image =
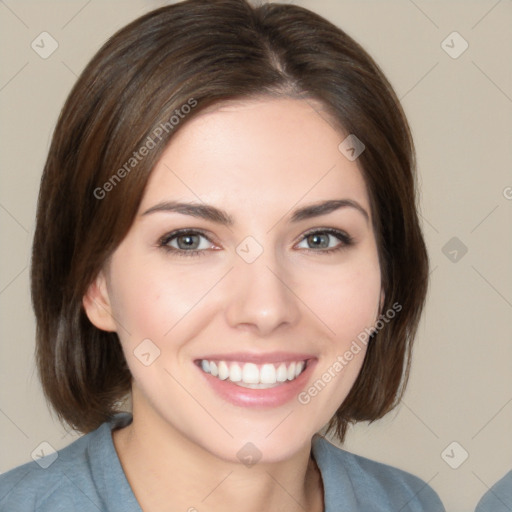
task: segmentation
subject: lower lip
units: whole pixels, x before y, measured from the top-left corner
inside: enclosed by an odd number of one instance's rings
[[[237,406],[248,407],[277,407],[283,405],[292,400],[303,390],[312,372],[317,360],[315,359],[309,359],[305,369],[298,377],[291,381],[286,382],[281,385],[272,388],[264,389],[252,389],[239,386],[227,379],[221,380],[204,371],[195,364],[198,370],[203,376],[214,391],[223,399]]]

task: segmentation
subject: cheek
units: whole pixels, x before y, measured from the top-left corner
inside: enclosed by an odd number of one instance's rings
[[[348,394],[361,369],[367,349],[370,334],[378,315],[381,285],[381,276],[377,251],[355,252],[353,258],[348,258],[343,264],[324,268],[316,275],[314,280],[310,277],[309,286],[303,288],[310,290],[307,300],[322,322],[324,336],[322,355],[316,370],[317,384],[305,392],[303,404],[313,399],[321,421],[328,421]]]
[[[214,295],[209,293],[221,277],[217,270],[199,272],[188,265],[171,265],[162,258],[153,259],[149,265],[143,258],[120,257],[112,275],[112,288],[115,292],[111,301],[114,316],[119,327],[118,332],[127,363],[134,378],[140,385],[148,390],[159,386],[159,369],[172,367],[173,360],[185,357],[183,350],[191,341],[200,336],[201,329],[206,327],[211,320],[215,307],[208,299]],[[149,368],[144,364],[150,362]]]
[[[164,272],[156,265],[147,266],[134,259],[124,258],[112,275],[112,288],[115,292],[111,301],[114,316],[119,327],[118,332],[128,366],[135,381],[148,397],[164,393],[161,380],[168,381],[168,377],[161,371],[169,364],[169,357],[177,346],[172,349],[170,344],[179,345],[174,326],[181,326],[180,322],[197,301],[197,290],[186,286],[182,274],[174,272]]]
[[[307,302],[325,325],[328,335],[332,342],[342,347],[358,335],[361,331],[372,326],[377,318],[380,298],[381,282],[381,276],[377,256],[372,253],[360,257],[356,257],[337,266],[327,267],[308,277],[308,281],[303,282],[304,290],[308,290],[307,295]]]
[[[150,266],[135,260],[125,259],[117,268],[116,274],[112,274],[112,281],[115,292],[111,302],[116,320],[123,325],[132,337],[139,337],[161,339],[182,319],[192,310],[194,306],[211,285],[206,275],[191,272],[189,268],[171,268],[155,261]]]
[[[336,288],[336,292],[332,294],[331,299],[325,306],[328,310],[331,316],[333,325],[333,330],[337,333],[354,337],[359,332],[366,327],[370,327],[375,322],[378,311],[378,305],[380,297],[380,273],[369,270],[350,275],[344,279],[340,277],[340,283]]]

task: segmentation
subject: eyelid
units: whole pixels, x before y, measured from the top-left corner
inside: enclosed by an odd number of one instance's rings
[[[308,230],[300,235],[299,241],[303,240],[303,239],[312,234],[319,233],[326,233],[334,235],[342,235],[348,239],[353,240],[353,237],[345,231],[341,229],[329,227],[315,227]]]
[[[213,237],[206,231],[202,229],[196,228],[181,228],[169,232],[160,237],[158,241],[158,245],[164,245],[174,239],[180,236],[185,235],[196,235],[201,236],[208,240],[212,245],[217,245],[212,239]]]
[[[305,240],[309,236],[317,233],[330,235],[336,238],[342,244],[331,248],[317,250],[313,249],[304,249],[305,251],[317,253],[328,253],[337,251],[346,248],[355,244],[355,238],[349,234],[345,231],[337,228],[323,227],[316,227],[309,230],[302,234],[299,239],[296,243],[299,243]]]

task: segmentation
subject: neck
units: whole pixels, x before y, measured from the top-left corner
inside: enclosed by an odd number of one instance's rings
[[[113,441],[124,471],[134,494],[144,512],[156,512],[172,510],[222,512],[238,511],[255,512],[279,510],[289,512],[323,512],[323,489],[321,475],[311,453],[311,442],[287,460],[269,463],[259,462],[251,466],[236,462],[223,460],[202,448],[173,428],[153,411],[145,411],[141,414],[134,407],[132,424],[124,428],[113,432]]]

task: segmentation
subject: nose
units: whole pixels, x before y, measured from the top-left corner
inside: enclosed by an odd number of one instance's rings
[[[299,305],[301,301],[293,288],[292,272],[284,270],[282,263],[280,266],[271,250],[266,250],[252,263],[245,262],[243,258],[236,256],[234,268],[229,275],[230,279],[227,285],[227,306],[225,310],[226,320],[231,327],[244,330],[250,330],[262,337],[271,335],[279,328],[283,329],[294,325],[298,322],[300,313]]]

